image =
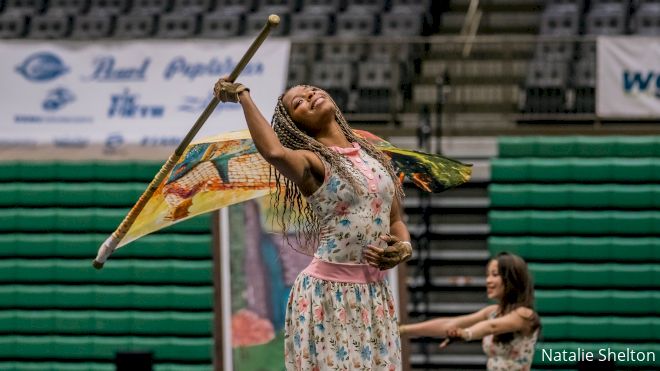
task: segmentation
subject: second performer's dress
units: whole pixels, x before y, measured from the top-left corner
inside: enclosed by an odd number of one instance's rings
[[[382,272],[365,264],[363,253],[368,245],[386,246],[378,236],[389,233],[390,213],[394,192],[394,184],[383,166],[365,152],[356,143],[352,148],[332,148],[343,154],[346,164],[355,170],[356,179],[360,179],[367,191],[360,194],[330,169],[327,162],[324,183],[307,200],[321,221],[322,231],[319,246],[309,267],[298,276],[293,285],[287,307],[285,329],[285,362],[287,370],[399,370],[401,366],[400,341],[392,292]]]

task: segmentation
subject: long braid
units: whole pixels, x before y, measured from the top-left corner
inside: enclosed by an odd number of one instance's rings
[[[276,190],[273,201],[277,219],[288,242],[288,232],[292,222],[296,230],[297,246],[303,246],[298,250],[312,256],[317,245],[321,230],[320,220],[306,201],[296,184],[273,169],[275,178]],[[333,170],[353,188],[358,194],[363,195],[366,191],[364,187],[350,170],[342,155],[332,150],[298,128],[285,107],[281,95],[278,99],[272,121],[273,128],[283,146],[295,150],[307,150],[316,154]],[[379,162],[387,170],[395,185],[395,197],[402,200],[403,194],[401,185],[388,158],[371,144],[353,132],[334,101],[330,97],[335,107],[336,119],[343,133],[350,142],[357,142],[368,154]]]

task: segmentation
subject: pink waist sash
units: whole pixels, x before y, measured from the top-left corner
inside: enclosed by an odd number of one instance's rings
[[[382,271],[367,264],[356,264],[332,263],[314,258],[311,263],[307,266],[303,272],[311,276],[321,279],[335,282],[352,283],[368,283],[381,281],[387,276],[387,271]]]

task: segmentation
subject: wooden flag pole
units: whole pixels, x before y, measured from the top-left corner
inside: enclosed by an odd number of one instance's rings
[[[118,245],[129,230],[145,206],[156,190],[178,161],[185,150],[219,103],[217,98],[214,96],[190,130],[156,175],[149,185],[115,231],[111,235],[100,247],[97,255],[91,264],[97,269],[101,269],[107,259],[116,249]],[[268,17],[267,22],[259,34],[252,43],[244,55],[230,74],[227,80],[233,83],[267,37],[271,29],[279,24],[280,20],[279,16],[273,14]]]

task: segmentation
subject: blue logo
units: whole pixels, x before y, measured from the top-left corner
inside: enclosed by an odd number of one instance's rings
[[[127,67],[120,67],[116,65],[115,57],[111,56],[104,56],[95,59],[94,62],[93,73],[86,79],[96,81],[144,81],[146,78],[146,73],[151,61],[150,58],[145,58],[139,66]]]
[[[69,90],[65,88],[60,87],[49,91],[45,99],[42,104],[42,108],[46,111],[50,111],[53,112],[59,110],[67,104],[74,101],[75,97],[73,93]]]
[[[206,97],[194,96],[184,96],[182,104],[178,106],[178,111],[183,112],[197,114],[202,112],[213,98],[214,97],[212,92],[209,92]],[[240,109],[240,105],[236,104],[222,104],[217,107],[215,111],[230,110],[236,110]]]
[[[164,105],[147,105],[139,104],[138,101],[139,95],[131,93],[128,89],[124,89],[123,93],[111,95],[111,100],[107,115],[110,118],[116,117],[121,118],[159,118],[163,117],[165,109]]]
[[[237,64],[230,56],[223,61],[213,58],[206,62],[195,62],[189,61],[184,57],[180,56],[172,59],[165,68],[163,75],[166,80],[170,80],[177,76],[184,77],[193,80],[199,77],[210,76],[216,77],[228,74],[234,69]],[[252,75],[259,75],[263,74],[265,67],[263,63],[259,62],[250,62],[245,67],[241,76]]]
[[[68,72],[69,68],[65,66],[61,59],[56,54],[45,52],[29,55],[21,65],[16,67],[16,71],[20,73],[25,78],[30,81],[40,82],[44,82],[52,80]]]
[[[104,147],[104,152],[107,153],[115,153],[118,149],[120,147],[124,144],[124,139],[122,135],[118,133],[111,133],[106,139]]]
[[[640,71],[633,71],[625,70],[623,76],[623,88],[625,93],[629,94],[636,90],[637,90],[641,93],[649,93],[658,98],[660,98],[660,73],[656,73],[652,71],[648,71],[644,72]]]

